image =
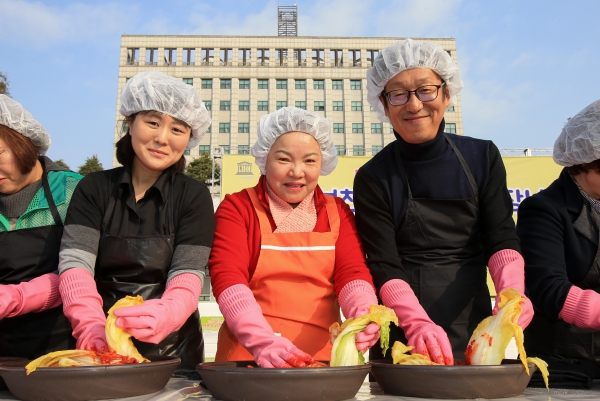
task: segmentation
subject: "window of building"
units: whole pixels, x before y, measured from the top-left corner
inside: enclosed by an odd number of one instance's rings
[[[297,63],[298,66],[306,66],[306,50],[304,49],[294,49],[293,53],[294,55],[294,59]]]
[[[194,66],[195,64],[195,51],[197,51],[193,48],[184,48],[183,51],[183,65],[186,66]]]
[[[231,102],[229,101],[220,101],[220,110],[225,111],[231,110]]]
[[[269,84],[269,80],[267,79],[258,79],[258,89],[268,89]]]
[[[241,111],[245,111],[249,110],[249,101],[239,101],[239,110]]]
[[[249,89],[250,87],[250,79],[239,79],[239,89]]]
[[[220,49],[220,59],[221,65],[222,65],[226,66],[231,65],[232,57],[232,49],[229,49],[224,48]]]
[[[353,148],[353,155],[356,156],[364,156],[365,154],[365,149],[363,145],[354,145]]]
[[[295,89],[306,89],[306,80],[304,79],[296,79],[295,82]]]
[[[352,90],[361,90],[361,80],[351,80],[350,82],[350,86]]]
[[[381,133],[383,132],[382,123],[371,123],[371,133]]]
[[[360,50],[348,50],[349,62],[350,62],[352,66],[356,67],[357,66],[361,66],[361,54]]]
[[[456,124],[454,123],[446,123],[445,126],[445,132],[450,133],[456,134]]]
[[[202,50],[201,48],[202,61],[202,65],[213,65],[214,59],[214,49],[212,48],[203,48]]]
[[[238,65],[242,66],[249,65],[250,65],[250,59],[251,49],[239,49],[238,56],[239,60]]]
[[[375,111],[375,108],[372,106],[370,106],[370,111],[373,112]]]
[[[335,50],[331,50],[330,56],[331,62],[332,62],[334,66],[343,66],[343,54],[341,49],[337,49]]]
[[[176,65],[176,53],[177,49],[175,48],[165,48],[164,51],[164,65],[167,66],[172,66]]]
[[[220,84],[220,88],[223,89],[231,89],[231,79],[221,79]]]
[[[205,102],[205,106],[207,110],[207,111],[211,111],[212,109],[212,101],[205,101],[204,104]]]
[[[127,51],[127,65],[139,65],[139,48],[128,48]]]
[[[146,51],[146,60],[145,64],[148,65],[155,66],[157,65],[158,57],[158,49],[156,48],[147,48]]]
[[[275,49],[275,54],[277,65],[282,66],[287,66],[287,54],[288,50],[286,49]]]
[[[362,102],[360,101],[352,101],[351,104],[351,110],[354,111],[362,111]]]
[[[449,56],[453,56],[451,54],[451,51],[449,50],[445,51],[447,52]]]
[[[238,123],[238,132],[241,133],[249,133],[249,123]]]
[[[380,152],[381,151],[383,147],[378,145],[374,145],[373,147],[372,145],[372,154],[373,156]]]
[[[278,110],[282,108],[283,107],[287,107],[287,101],[277,101],[276,104],[276,109]]]
[[[390,123],[390,133],[394,133],[394,129],[392,125]]]
[[[366,50],[367,56],[367,61],[371,67],[372,66],[373,66],[374,61],[377,56],[379,53],[379,51],[370,49],[371,50]]]
[[[212,89],[212,79],[202,79],[201,84],[201,88],[204,89]]]
[[[287,80],[285,79],[277,79],[276,82],[276,88],[279,89],[287,89]]]
[[[352,123],[352,133],[363,133],[363,124],[361,123]]]
[[[341,80],[332,80],[332,89],[335,90],[342,90],[343,88],[343,81]]]
[[[268,111],[268,101],[258,101],[258,111]]]
[[[341,101],[333,101],[333,111],[343,111],[343,102]]]
[[[190,155],[190,149],[184,149],[184,155]]]
[[[249,154],[249,145],[239,145],[238,148],[238,154]]]
[[[228,145],[222,145],[220,146],[222,149],[222,153],[225,154],[230,154],[230,146]]]
[[[306,101],[296,101],[295,103],[295,107],[300,108],[306,110]]]
[[[193,78],[183,78],[183,82],[189,85],[193,85]]]
[[[449,112],[454,112],[455,110],[455,106],[453,105],[454,106],[450,106],[445,110]]]
[[[336,146],[337,155],[339,156],[343,156],[347,153],[346,152],[344,145],[336,145],[335,148]]]
[[[334,123],[333,126],[333,132],[336,133],[344,133],[344,123]]]
[[[268,66],[269,64],[269,49],[257,49],[257,55],[258,65]]]
[[[211,131],[212,125],[210,125],[207,129],[206,133],[211,133]]]
[[[324,89],[324,80],[314,80],[314,89]]]
[[[210,155],[210,145],[200,145],[199,148],[199,154],[201,155],[205,154]]]
[[[314,111],[325,111],[325,102],[323,101],[315,101],[314,104]]]
[[[230,133],[230,123],[219,123],[219,132],[222,133]]]
[[[313,48],[312,53],[313,66],[323,66],[324,64],[324,49],[314,49]]]

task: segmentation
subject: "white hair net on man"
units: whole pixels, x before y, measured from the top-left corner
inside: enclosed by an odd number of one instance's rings
[[[398,74],[405,70],[417,68],[428,68],[437,73],[446,83],[450,96],[450,105],[456,104],[456,94],[460,92],[463,86],[459,69],[454,63],[451,57],[439,44],[406,39],[395,43],[382,50],[375,59],[372,66],[367,72],[367,101],[377,112],[379,120],[386,122],[391,122],[385,114],[384,107],[379,97],[388,81]]]
[[[556,163],[562,166],[568,167],[592,162],[596,160],[600,159],[600,100],[596,100],[578,113],[566,123],[554,145],[553,158]]]
[[[143,111],[157,111],[168,115],[184,122],[192,128],[191,137],[187,145],[188,149],[194,148],[201,140],[211,123],[211,118],[197,90],[191,85],[185,83],[181,80],[156,71],[151,72],[140,72],[127,81],[121,93],[121,104],[120,113],[125,117]]]
[[[302,132],[312,135],[316,140],[320,147],[322,156],[321,175],[327,175],[335,169],[338,161],[336,148],[334,142],[331,123],[328,119],[316,113],[298,108],[294,107],[284,107],[274,112],[262,116],[258,125],[258,139],[251,149],[251,155],[255,157],[255,161],[259,168],[262,174],[265,174],[265,168],[267,157],[271,147],[278,137],[286,133],[295,131]]]
[[[30,139],[32,143],[36,146],[40,155],[45,155],[51,144],[51,137],[41,124],[36,120],[33,117],[28,111],[24,109],[22,105],[6,95],[0,95],[0,125],[3,125]]]

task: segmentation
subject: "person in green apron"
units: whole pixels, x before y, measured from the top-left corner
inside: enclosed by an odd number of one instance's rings
[[[196,365],[204,360],[204,343],[198,310],[198,302],[214,234],[215,224],[212,198],[206,185],[183,174],[185,167],[184,150],[196,147],[210,125],[211,119],[196,89],[180,80],[158,72],[142,72],[128,80],[121,93],[121,113],[127,121],[127,132],[116,144],[116,158],[124,166],[90,174],[82,180],[73,197],[65,225],[60,254],[60,276],[59,287],[63,300],[65,313],[71,322],[78,349],[100,349],[106,346],[105,329],[107,310],[118,300],[126,296],[142,296],[145,304],[115,310],[116,324],[134,337],[134,343],[144,357],[171,356],[182,358],[176,374],[187,375],[194,373]]]
[[[58,263],[63,224],[74,189],[82,177],[57,165],[45,155],[51,143],[50,136],[41,124],[19,103],[4,95],[0,95],[0,357],[19,357],[34,359],[49,352],[73,348],[76,340],[71,336],[71,327],[61,308],[61,299],[58,288]]]
[[[444,111],[456,102],[456,96],[463,85],[459,70],[449,54],[438,44],[407,39],[388,46],[377,57],[367,73],[367,99],[382,121],[392,123],[395,139],[356,172],[354,184],[354,201],[357,225],[378,294],[383,304],[394,309],[399,319],[400,328],[393,328],[389,341],[399,340],[415,347],[412,351],[429,356],[438,363],[453,364],[455,359],[463,359],[469,338],[477,325],[493,312],[486,280],[486,263],[498,293],[509,287],[516,288],[524,297],[524,264],[515,230],[512,201],[506,186],[506,172],[498,150],[492,142],[445,132]],[[525,299],[518,324],[525,328],[532,318],[533,309],[529,300]],[[371,359],[382,357],[380,348],[372,347]]]
[[[517,232],[522,244],[526,275],[526,288],[536,310],[534,318],[525,331],[525,345],[528,355],[539,356],[549,364],[551,387],[592,387],[592,379],[600,379],[600,176],[600,100],[596,100],[568,121],[554,145],[553,158],[556,163],[565,167],[558,178],[546,189],[524,200],[519,207],[518,213]],[[542,380],[534,380],[536,386]]]

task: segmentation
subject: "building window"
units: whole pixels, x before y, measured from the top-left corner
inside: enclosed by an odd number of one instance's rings
[[[257,49],[257,53],[258,65],[268,66],[269,64],[269,49]]]
[[[258,89],[268,89],[269,84],[268,86],[269,80],[267,79],[258,79]]]
[[[223,89],[231,89],[231,79],[221,79],[220,84],[220,88]]]
[[[339,156],[343,156],[347,153],[346,152],[344,145],[336,145],[337,155]]]
[[[184,48],[183,51],[183,65],[186,66],[194,66],[195,64],[195,49],[193,48]]]
[[[204,89],[212,89],[212,79],[202,79],[201,84],[201,88]]]
[[[199,148],[199,155],[201,155],[205,154],[210,155],[210,145],[200,145]]]
[[[239,110],[242,111],[248,111],[249,109],[249,101],[239,101]]]
[[[324,80],[314,80],[314,89],[324,89]]]
[[[287,107],[287,101],[277,101],[276,104],[276,109],[278,110],[282,108],[283,107]]]
[[[211,125],[207,128],[206,133],[211,133],[211,129],[212,125]]]
[[[304,49],[294,49],[293,52],[294,60],[296,60],[298,66],[306,66],[306,50]]]
[[[190,155],[190,149],[184,149],[184,155]]]
[[[367,61],[371,67],[372,66],[373,66],[374,61],[377,56],[379,53],[379,51],[377,50],[366,50],[367,54]]]
[[[312,53],[313,66],[323,66],[324,64],[324,49],[314,49],[313,48]]]
[[[333,104],[333,111],[343,111],[343,102],[341,101],[334,101]]]
[[[202,65],[213,65],[214,59],[214,49],[212,48],[204,48],[201,50],[202,58]]]
[[[354,111],[362,111],[362,102],[360,101],[352,101],[351,104],[351,110]]]
[[[146,60],[145,64],[148,65],[155,66],[157,65],[158,57],[158,49],[156,48],[147,48],[146,51]]]
[[[287,89],[287,80],[285,79],[277,79],[276,82],[276,88],[279,89]]]
[[[295,103],[295,107],[305,110],[306,110],[306,101],[296,101]]]
[[[250,79],[239,79],[239,89],[249,89],[250,87]]]
[[[335,66],[339,66],[337,67],[343,66],[343,53],[341,49],[337,49],[335,50],[331,50],[330,54],[330,58],[334,65]]]
[[[193,85],[193,78],[183,78],[183,82],[190,85]]]
[[[314,104],[314,111],[325,111],[325,102],[323,101],[315,101]]]
[[[371,123],[371,133],[381,133],[383,132],[382,123]]]
[[[342,90],[343,88],[343,81],[341,80],[332,80],[332,89],[335,90]]]
[[[258,111],[268,111],[268,101],[258,101]]]
[[[353,155],[356,156],[363,156],[365,155],[365,151],[364,146],[360,145],[354,145],[353,148]]]
[[[373,112],[375,111],[375,108],[372,106],[370,106],[370,111]]]
[[[167,66],[172,66],[176,65],[176,55],[177,49],[175,48],[165,48],[164,51],[164,65]]]
[[[394,133],[394,130],[393,125],[390,124],[390,133]]]
[[[227,66],[231,66],[232,54],[232,50],[231,48],[227,49],[226,48],[222,48],[221,50],[220,48],[220,59],[221,65]]]
[[[361,54],[360,50],[348,50],[349,61],[350,61],[352,66],[361,66]]]
[[[363,133],[363,124],[361,123],[352,123],[352,133]]]
[[[230,154],[230,146],[228,145],[221,145],[223,155],[224,154]]]
[[[276,65],[283,66],[287,66],[287,49],[275,49]]]
[[[241,61],[237,64],[241,66],[250,65],[250,59],[251,49],[239,49],[238,57]]]
[[[249,145],[239,145],[238,148],[238,154],[249,154]]]
[[[454,112],[455,110],[455,106],[453,105],[454,106],[450,106],[445,110],[449,112]]]
[[[352,90],[361,90],[361,81],[359,80],[351,80],[350,82],[350,86]]]
[[[139,65],[139,48],[128,48],[127,51],[127,65]]]
[[[306,89],[306,80],[302,79],[300,79],[295,80],[295,89]]]
[[[445,132],[450,133],[456,134],[456,124],[454,123],[446,123],[445,126]]]
[[[344,133],[344,123],[334,123],[333,126],[333,132],[336,133]]]
[[[230,133],[230,123],[219,123],[219,132],[222,133]]]
[[[372,146],[372,154],[373,156],[380,152],[381,151],[383,147],[382,146],[374,145],[376,146]]]
[[[241,133],[249,133],[249,123],[238,123],[238,132]]]
[[[207,111],[211,111],[212,109],[212,101],[205,101],[204,104],[205,102],[205,106],[207,110]]]
[[[225,111],[231,110],[231,102],[229,101],[220,101],[220,110]]]

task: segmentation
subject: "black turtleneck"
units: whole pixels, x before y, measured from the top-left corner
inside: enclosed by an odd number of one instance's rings
[[[469,199],[474,193],[455,153],[443,135],[444,124],[443,120],[436,136],[432,141],[421,144],[411,144],[406,142],[395,132],[396,140],[388,145],[358,171],[354,183],[354,202],[357,226],[377,288],[393,278],[407,279],[397,252],[395,240],[396,233],[403,221],[406,210],[408,195],[406,184],[400,175],[399,162],[404,166],[413,198],[440,199]],[[520,250],[512,215],[513,205],[506,186],[506,173],[498,148],[490,141],[447,133],[464,158],[475,179],[479,193],[478,201],[481,221],[481,237],[485,262],[497,251],[504,249]]]

